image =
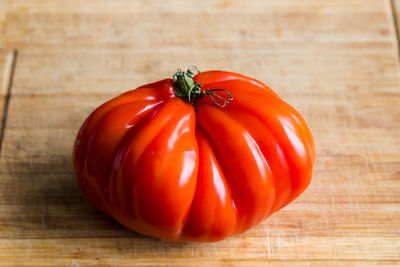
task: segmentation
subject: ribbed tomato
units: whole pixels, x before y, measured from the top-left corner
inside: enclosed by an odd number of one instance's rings
[[[313,138],[304,120],[298,112],[282,100],[269,88],[257,80],[234,73],[222,71],[206,71],[194,76],[193,69],[186,72],[179,71],[172,79],[165,79],[127,92],[101,105],[84,122],[77,136],[74,147],[73,160],[79,184],[87,198],[100,210],[113,217],[123,225],[142,234],[170,241],[194,241],[203,242],[216,241],[243,232],[262,221],[295,199],[310,183],[315,155]]]

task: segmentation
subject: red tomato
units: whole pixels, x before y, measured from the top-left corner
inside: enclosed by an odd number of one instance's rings
[[[101,105],[84,122],[77,136],[73,154],[73,161],[79,184],[86,196],[98,209],[111,216],[125,226],[142,234],[170,241],[190,241],[205,242],[221,240],[229,236],[241,233],[260,222],[292,201],[303,192],[310,183],[315,155],[313,138],[304,120],[298,112],[282,100],[267,86],[256,80],[239,74],[222,71],[209,71],[200,73],[193,77],[193,70],[186,73],[178,72],[174,79],[165,79],[127,92]],[[227,103],[228,92],[213,89],[226,89],[233,98]]]

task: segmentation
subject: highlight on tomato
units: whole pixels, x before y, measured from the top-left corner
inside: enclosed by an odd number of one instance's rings
[[[193,66],[186,71],[179,70],[170,78],[155,82],[124,93],[108,101],[93,111],[83,124],[74,142],[73,161],[79,185],[86,196],[93,205],[125,226],[139,233],[169,241],[213,242],[244,232],[287,205],[302,193],[310,183],[315,156],[314,142],[310,131],[301,115],[266,85],[252,78],[226,71],[210,71],[200,72]]]

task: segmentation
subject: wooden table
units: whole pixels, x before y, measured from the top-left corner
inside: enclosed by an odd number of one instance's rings
[[[23,0],[0,1],[0,108],[4,115],[0,164],[0,265],[102,265],[183,266],[194,265],[217,266],[370,266],[377,265],[392,266],[400,264],[400,82],[397,16],[400,12],[400,0],[279,0],[135,1]],[[317,158],[313,181],[308,190],[296,201],[250,231],[217,243],[205,244],[175,244],[141,236],[124,228],[94,209],[81,193],[75,180],[71,160],[73,140],[82,121],[95,107],[115,95],[143,84],[169,77],[179,67],[183,68],[194,63],[202,70],[215,69],[229,70],[252,76],[266,83],[303,114],[316,139]]]

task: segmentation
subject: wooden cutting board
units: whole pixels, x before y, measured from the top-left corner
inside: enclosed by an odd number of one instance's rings
[[[181,266],[196,265],[219,266],[370,266],[376,265],[393,266],[400,264],[400,82],[398,41],[395,24],[396,12],[390,0],[334,0],[242,1],[238,0],[174,1],[82,1],[76,0],[8,1],[0,0],[0,93],[1,113],[6,117],[0,157],[0,265],[104,265]],[[142,236],[126,229],[94,209],[81,193],[75,180],[71,160],[73,139],[85,117],[98,105],[123,91],[171,76],[176,70],[194,64],[202,70],[217,69],[229,70],[257,78],[270,85],[279,95],[303,114],[315,137],[317,157],[313,180],[309,189],[293,203],[246,233],[215,243],[205,244],[187,243],[183,244],[169,243]]]

